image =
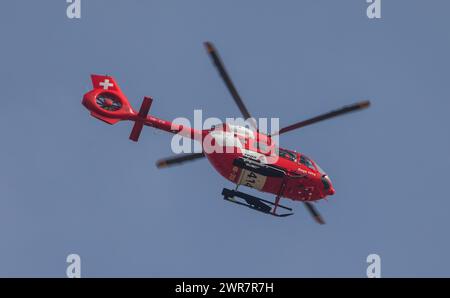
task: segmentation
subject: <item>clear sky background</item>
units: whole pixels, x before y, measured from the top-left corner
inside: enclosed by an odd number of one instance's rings
[[[382,1],[382,20],[369,20],[366,15],[366,1],[286,1],[196,1],[82,1],[82,19],[73,21],[66,18],[66,1],[10,1],[0,3],[0,77],[1,95],[0,122],[0,276],[65,276],[67,254],[78,253],[82,261],[82,276],[211,277],[330,277],[365,277],[368,255],[375,252],[381,256],[382,276],[450,276],[449,194],[450,140],[449,131],[450,3],[444,0],[422,1]],[[283,219],[266,216],[224,201],[220,195],[222,188],[231,186],[204,160],[165,170],[157,170],[153,163],[159,158],[172,155],[170,148],[171,135],[145,128],[138,144],[128,141],[131,122],[109,126],[91,117],[81,104],[82,95],[91,89],[89,74],[113,74],[136,109],[145,94],[155,98],[151,113],[168,120],[183,116],[193,119],[193,109],[203,109],[204,117],[234,117],[240,114],[202,46],[204,40],[214,41],[249,109],[255,117],[280,117],[281,126],[364,99],[373,100],[371,109],[282,135],[281,145],[310,155],[330,176],[338,193],[329,200],[316,205],[327,221],[325,226],[317,225],[300,203],[284,202],[295,208],[296,215]]]

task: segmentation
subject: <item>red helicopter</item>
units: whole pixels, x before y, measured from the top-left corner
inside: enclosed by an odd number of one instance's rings
[[[139,111],[134,110],[114,79],[110,76],[98,75],[91,75],[93,89],[84,95],[82,103],[91,113],[91,115],[111,125],[123,120],[133,120],[134,124],[129,138],[137,143],[144,125],[162,130],[201,142],[203,151],[199,153],[184,154],[169,158],[159,160],[156,164],[158,168],[162,168],[205,157],[222,176],[237,185],[235,189],[223,189],[222,194],[225,200],[274,216],[285,217],[293,214],[291,208],[281,205],[279,199],[284,198],[303,202],[307,209],[318,223],[324,224],[324,220],[311,202],[323,199],[336,193],[329,177],[312,159],[296,151],[280,148],[274,140],[274,135],[279,135],[334,117],[369,107],[370,101],[363,101],[287,126],[272,134],[265,134],[256,129],[226,123],[214,126],[209,129],[198,130],[148,115],[153,99],[145,96]],[[206,49],[244,118],[253,119],[248,111],[227,72],[220,57],[212,43],[205,42]],[[242,185],[275,195],[275,202],[269,201],[238,191],[239,185]],[[224,150],[211,150],[205,146],[205,139],[210,141],[210,146]],[[278,208],[285,209],[284,213],[277,213]],[[231,146],[233,150],[227,150]]]

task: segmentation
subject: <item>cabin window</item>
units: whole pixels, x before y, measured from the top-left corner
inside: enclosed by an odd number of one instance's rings
[[[314,164],[312,162],[309,158],[304,155],[301,155],[300,158],[300,163],[306,166],[311,169],[315,170]]]
[[[279,148],[278,153],[279,156],[283,158],[287,159],[291,161],[296,162],[296,154],[293,152],[283,149]]]

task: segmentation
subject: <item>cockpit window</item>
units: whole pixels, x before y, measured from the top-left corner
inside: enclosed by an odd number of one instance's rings
[[[300,163],[306,166],[311,169],[316,170],[313,163],[312,162],[309,158],[304,155],[301,155],[300,158]]]
[[[293,152],[283,149],[279,148],[278,151],[278,155],[283,158],[287,159],[291,161],[296,162],[297,158],[296,154]]]

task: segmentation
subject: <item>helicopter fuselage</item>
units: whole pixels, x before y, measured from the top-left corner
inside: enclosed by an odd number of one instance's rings
[[[270,137],[256,131],[252,131],[244,127],[223,124],[219,129],[217,127],[206,133],[207,142],[203,139],[204,152],[208,160],[219,174],[236,185],[243,185],[261,191],[277,195],[297,201],[315,201],[326,197],[335,193],[334,189],[328,176],[310,159],[304,155],[297,152],[277,147]],[[244,135],[237,132],[247,131]]]

